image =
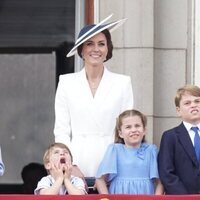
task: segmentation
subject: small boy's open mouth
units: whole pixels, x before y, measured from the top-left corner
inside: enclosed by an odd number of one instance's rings
[[[61,158],[60,161],[60,163],[65,163],[65,158]]]

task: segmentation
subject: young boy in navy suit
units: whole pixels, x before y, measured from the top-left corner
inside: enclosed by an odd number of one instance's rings
[[[175,103],[177,114],[182,118],[182,123],[178,126],[164,132],[161,139],[160,149],[158,157],[158,166],[160,178],[164,186],[166,194],[200,194],[200,162],[198,159],[200,153],[197,148],[200,147],[200,145],[196,145],[196,142],[198,142],[200,131],[200,88],[196,86],[187,85],[183,87],[178,89],[175,99]]]

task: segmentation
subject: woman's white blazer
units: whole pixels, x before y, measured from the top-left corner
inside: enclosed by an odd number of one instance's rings
[[[73,158],[73,163],[77,165],[87,177],[94,177],[99,164],[108,145],[114,141],[114,130],[116,122],[116,119],[121,112],[127,109],[133,109],[133,96],[131,80],[129,76],[109,72],[105,66],[104,71],[101,81],[94,97],[91,92],[86,76],[86,73],[84,67],[80,72],[62,75],[60,76],[55,99],[55,126],[54,128],[55,142],[60,142],[66,144],[72,152]]]

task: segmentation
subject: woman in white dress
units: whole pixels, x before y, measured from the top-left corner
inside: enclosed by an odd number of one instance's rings
[[[115,122],[118,115],[125,110],[133,108],[133,96],[131,78],[128,76],[111,72],[107,69],[104,63],[112,57],[112,53],[113,47],[110,32],[120,25],[126,20],[123,19],[115,22],[104,24],[111,16],[109,17],[97,24],[89,25],[85,26],[80,32],[74,47],[72,49],[67,55],[67,57],[74,55],[77,51],[79,55],[83,60],[84,65],[82,70],[79,72],[62,75],[60,77],[55,99],[55,126],[54,128],[55,142],[60,142],[68,145],[72,152],[73,156],[73,163],[77,165],[86,177],[94,177],[96,173],[100,161],[101,161],[106,149],[109,144],[113,142]]]

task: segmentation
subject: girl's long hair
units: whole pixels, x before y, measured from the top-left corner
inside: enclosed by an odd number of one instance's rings
[[[115,132],[115,136],[114,143],[120,143],[124,144],[124,140],[119,136],[119,130],[121,130],[122,122],[124,118],[134,116],[139,116],[141,119],[144,129],[146,128],[147,124],[147,118],[144,114],[137,110],[131,109],[133,110],[127,110],[121,113],[117,119],[116,121]],[[143,142],[145,142],[145,136],[142,141]]]

